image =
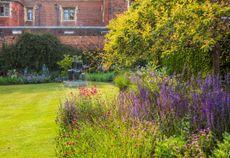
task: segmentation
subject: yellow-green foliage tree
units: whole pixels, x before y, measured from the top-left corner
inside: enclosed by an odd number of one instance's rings
[[[106,54],[104,58],[105,64],[108,67],[115,64],[118,67],[129,67],[134,65],[139,61],[146,61],[151,62],[157,65],[166,66],[166,68],[174,68],[176,63],[181,68],[186,63],[196,74],[198,70],[208,72],[212,62],[215,73],[219,73],[219,60],[221,53],[221,42],[227,40],[230,36],[230,23],[229,19],[230,15],[230,7],[228,1],[211,2],[207,0],[142,0],[137,0],[125,14],[112,21],[109,25],[110,32],[106,35],[107,42],[105,46]]]

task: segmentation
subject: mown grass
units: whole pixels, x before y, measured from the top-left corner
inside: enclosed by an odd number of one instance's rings
[[[61,84],[53,83],[49,84],[27,85],[0,86],[0,157],[3,158],[50,158],[55,157],[55,138],[57,134],[57,129],[55,121],[60,101],[66,97],[69,92],[78,90],[65,88]],[[116,94],[118,90],[114,86],[110,84],[98,83],[90,83],[89,86],[96,85],[101,92],[109,100]]]

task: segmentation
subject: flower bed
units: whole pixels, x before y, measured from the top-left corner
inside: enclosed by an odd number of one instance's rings
[[[230,95],[228,77],[224,81],[217,77],[213,76],[208,76],[204,79],[196,78],[186,81],[173,77],[167,77],[153,73],[147,74],[139,73],[130,77],[136,87],[125,91],[120,92],[113,102],[106,100],[96,87],[79,89],[79,92],[71,93],[67,100],[62,104],[57,118],[57,122],[59,126],[59,135],[56,140],[57,154],[60,157],[159,157],[228,157],[230,149],[230,109],[230,103],[229,105]]]

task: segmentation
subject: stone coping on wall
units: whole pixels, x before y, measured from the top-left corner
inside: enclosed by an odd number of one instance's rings
[[[56,35],[77,36],[103,36],[108,32],[108,28],[103,26],[0,26],[0,34],[3,35],[19,35],[23,33],[24,32],[35,32],[33,33],[48,32]]]

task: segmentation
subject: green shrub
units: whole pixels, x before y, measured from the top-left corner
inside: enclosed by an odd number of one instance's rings
[[[27,68],[34,72],[39,72],[43,64],[45,64],[51,71],[53,70],[57,70],[58,66],[57,65],[57,61],[61,60],[63,57],[63,46],[58,39],[58,38],[50,34],[45,33],[43,34],[39,34],[29,33],[27,32],[18,37],[18,38],[15,44],[9,46],[5,45],[2,49],[3,56],[5,63],[4,68],[5,70],[14,69],[18,69],[16,70],[21,71]]]
[[[226,74],[230,72],[230,54],[229,56],[230,48],[230,33],[225,35],[226,37],[221,39],[221,46],[222,50],[221,48],[220,64],[221,71],[222,75]]]
[[[0,77],[0,85],[10,85],[17,84],[21,84],[23,83],[23,79],[20,77],[18,77],[18,74],[16,70],[14,68],[13,70],[9,70],[7,73],[7,77]]]
[[[4,62],[3,54],[0,49],[0,76],[4,75],[5,73],[6,75],[6,71],[4,67],[5,63],[4,65]]]
[[[60,66],[61,70],[61,75],[63,76],[67,76],[68,70],[69,69],[71,68],[73,60],[73,57],[69,55],[64,55],[64,59],[60,61],[58,61],[58,65]]]
[[[208,74],[211,70],[212,60],[211,62],[210,53],[208,52],[196,51],[187,49],[189,50],[173,53],[171,53],[163,56],[162,59],[162,66],[167,68],[167,73],[171,75],[176,72],[178,74],[185,73],[184,76],[186,75],[186,77],[191,77],[191,75],[197,75],[201,73],[202,76],[204,76]],[[183,72],[185,68],[189,72],[187,73]]]
[[[69,45],[62,45],[62,49],[64,54],[72,56],[81,56],[83,52],[81,49],[76,48]]]
[[[230,156],[230,134],[228,133],[224,133],[223,138],[224,136],[223,142],[218,142],[217,146],[219,147],[217,148],[213,151],[213,157],[216,158],[229,158]]]
[[[131,82],[129,78],[127,77],[129,77],[127,73],[122,74],[118,75],[117,75],[114,80],[115,85],[121,90],[119,91],[124,91],[128,89],[131,84]]]
[[[157,69],[157,67],[153,66],[149,66],[145,68],[141,68],[139,69],[134,73],[132,73],[130,78],[132,78],[132,82],[136,85],[140,84],[145,88],[151,91],[152,92],[159,91],[159,84],[168,76],[166,72],[166,69],[162,68],[161,69]]]
[[[108,27],[110,31],[106,36],[106,43],[104,49],[106,53],[104,56],[105,65],[108,67],[116,65],[116,68],[128,68],[140,63],[137,61],[154,62],[156,65],[169,67],[168,68],[170,72],[181,70],[186,63],[191,70],[190,74],[197,74],[197,70],[207,74],[212,66],[212,60],[218,62],[218,56],[222,56],[220,61],[221,67],[224,71],[228,70],[229,64],[229,37],[230,31],[229,26],[225,24],[225,21],[218,17],[226,17],[230,13],[230,8],[226,0],[220,2],[224,3],[214,3],[210,1],[182,1],[184,0],[173,1],[135,0],[135,1],[128,11],[114,20],[111,21]],[[217,70],[219,66],[214,64],[212,69]],[[217,51],[219,53],[217,57],[213,56]],[[176,64],[176,70],[174,70],[174,64]],[[220,55],[222,51],[224,54]]]
[[[83,51],[76,49],[70,48],[66,48],[66,45],[65,47],[65,51],[64,59],[61,59],[63,60],[57,62],[62,71],[62,76],[66,76],[67,74],[68,69],[70,69],[72,64],[73,58],[73,56],[77,56],[78,58],[78,60],[82,60],[83,64],[86,65],[85,71],[89,72],[88,73],[88,80],[91,81],[96,81],[103,82],[112,81],[114,77],[114,73],[112,72],[101,72],[103,71],[103,67],[101,63],[101,58],[102,52],[96,50],[94,51]],[[72,52],[70,52],[68,51],[72,50]]]
[[[83,51],[82,54],[82,59],[84,64],[88,66],[88,70],[86,71],[91,72],[95,72],[99,70],[102,70],[102,68],[100,68],[102,65],[102,58],[103,52],[102,52],[98,50],[91,51],[89,50],[87,51]]]
[[[162,140],[157,142],[156,145],[154,152],[154,157],[159,158],[182,158],[183,156],[184,145],[186,144],[184,140],[180,137],[171,137],[164,140]]]
[[[10,85],[19,84],[23,84],[24,83],[22,78],[14,77],[0,77],[0,85]]]
[[[95,73],[86,73],[86,80],[90,81],[105,82],[109,82],[113,81],[114,77],[115,77],[115,73],[113,72],[97,72]]]

